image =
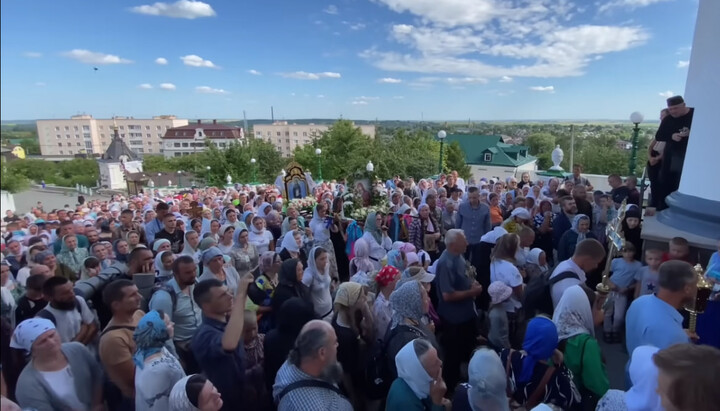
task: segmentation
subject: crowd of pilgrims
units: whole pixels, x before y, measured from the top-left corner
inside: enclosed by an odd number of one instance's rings
[[[389,215],[369,212],[365,222],[344,218],[343,204],[344,183],[318,184],[313,215],[303,215],[273,187],[205,188],[164,196],[154,193],[85,202],[58,210],[44,210],[41,204],[22,217],[9,211],[3,221],[2,300],[2,409],[53,410],[402,410],[460,410],[489,411],[514,409],[611,410],[711,410],[720,402],[715,386],[720,378],[720,350],[689,343],[698,336],[684,332],[677,310],[691,297],[695,280],[687,241],[679,237],[670,242],[668,252],[650,249],[641,256],[640,209],[629,206],[621,225],[627,245],[611,263],[610,296],[593,293],[606,259],[606,228],[617,216],[620,203],[640,204],[634,180],[610,176],[611,193],[594,191],[577,166],[569,179],[531,182],[528,173],[520,178],[463,180],[453,173],[435,180],[392,179],[378,185],[387,195]],[[608,344],[624,342],[630,354],[627,391],[611,390],[595,327]],[[720,267],[717,252],[710,261]]]

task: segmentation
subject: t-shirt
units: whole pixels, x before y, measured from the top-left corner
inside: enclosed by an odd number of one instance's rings
[[[174,254],[178,254],[182,251],[184,243],[184,231],[176,229],[173,233],[169,233],[164,229],[155,234],[155,240],[162,239],[167,239],[171,244],[171,250]]]
[[[611,263],[611,269],[612,275],[610,276],[610,280],[619,287],[626,288],[632,285],[636,281],[635,279],[638,271],[642,268],[642,264],[638,261],[628,262],[621,258],[614,258]]]
[[[63,343],[70,342],[78,335],[83,324],[89,324],[93,323],[95,319],[94,315],[87,305],[85,301],[82,297],[76,296],[76,304],[80,304],[80,312],[75,308],[64,310],[58,309],[53,307],[49,304],[45,309],[52,314],[55,318],[56,329],[60,336]]]
[[[436,272],[437,290],[439,303],[437,311],[441,318],[445,321],[451,324],[462,324],[474,319],[477,315],[474,303],[474,298],[469,298],[458,301],[444,301],[441,294],[469,290],[471,286],[470,280],[466,274],[466,265],[463,257],[452,255],[446,249],[439,259],[436,266]]]
[[[635,280],[639,283],[640,291],[639,295],[643,295],[654,294],[658,286],[659,277],[659,273],[657,271],[653,271],[649,266],[644,266],[636,272]]]
[[[315,312],[318,318],[323,318],[327,317],[332,313],[333,305],[330,289],[331,279],[329,275],[319,275],[313,272],[312,268],[308,268],[303,272],[302,283],[309,288]]]
[[[137,310],[133,316],[133,322],[130,324],[120,324],[111,319],[106,328],[123,326],[126,328],[117,328],[106,331],[102,334],[99,343],[99,356],[104,369],[112,383],[114,383],[122,392],[125,397],[129,398],[133,398],[134,390],[134,379],[122,380],[123,369],[134,369],[135,366],[132,358],[136,350],[136,345],[133,338],[134,328],[143,316],[143,311]]]
[[[491,282],[501,281],[512,288],[522,285],[523,281],[521,274],[515,265],[505,260],[496,260],[491,263],[490,268],[491,273],[490,278]],[[507,301],[502,304],[507,312],[513,312],[522,307],[521,302],[513,295]]]
[[[158,356],[145,363],[143,368],[136,367],[135,376],[135,411],[155,411],[153,410],[163,411],[168,410],[169,406],[168,402],[170,393],[176,382],[185,377],[185,373],[182,368],[179,362],[167,349],[163,348],[160,356]]]
[[[624,200],[628,199],[629,202],[630,191],[627,186],[622,185],[616,188],[613,188],[610,193],[612,199],[615,204],[621,204]]]
[[[574,285],[585,283],[586,279],[586,274],[571,258],[562,262],[555,268],[550,277],[550,279],[566,271],[570,271],[576,274],[579,279],[571,278],[567,278],[554,284],[551,289],[551,295],[553,303],[553,307],[556,308],[565,290]]]
[[[77,410],[81,410],[85,409],[85,404],[82,403],[77,395],[75,387],[75,380],[69,364],[62,369],[57,371],[40,371],[39,373],[51,388],[54,394],[61,399],[68,409]]]

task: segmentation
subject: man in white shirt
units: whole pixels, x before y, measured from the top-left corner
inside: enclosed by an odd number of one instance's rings
[[[578,278],[567,278],[559,281],[551,286],[551,295],[553,303],[553,309],[557,306],[565,290],[574,285],[584,284],[586,280],[586,273],[595,269],[603,260],[605,256],[605,250],[602,244],[598,241],[594,239],[586,239],[577,244],[574,254],[571,258],[558,264],[551,275],[550,279],[564,272],[570,271],[576,274]]]

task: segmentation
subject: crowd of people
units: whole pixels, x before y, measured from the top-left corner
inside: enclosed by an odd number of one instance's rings
[[[695,297],[697,279],[688,242],[681,237],[671,240],[668,251],[642,248],[640,199],[633,178],[608,177],[612,192],[594,191],[577,164],[567,180],[532,181],[527,173],[520,178],[463,180],[454,172],[434,180],[391,179],[383,184],[390,213],[369,212],[366,221],[353,221],[343,215],[344,183],[319,183],[312,215],[304,215],[274,187],[203,188],[163,196],[155,192],[84,202],[64,209],[46,210],[40,204],[21,217],[9,210],[4,220],[2,274],[2,409],[57,410],[367,410],[390,409],[495,411],[512,409],[613,410],[711,410],[720,400],[714,386],[720,375],[720,349],[693,344],[699,336],[684,329],[680,309]],[[612,390],[595,331],[601,327],[606,344],[625,343],[630,356],[627,391]],[[619,223],[626,242],[619,256],[607,256],[607,226]],[[608,257],[610,295],[594,292]],[[708,273],[720,270],[717,252],[711,261]]]

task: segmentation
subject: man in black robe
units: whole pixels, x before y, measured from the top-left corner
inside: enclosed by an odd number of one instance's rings
[[[694,108],[687,107],[682,96],[675,96],[667,99],[669,115],[662,120],[655,137],[656,142],[665,142],[659,178],[660,193],[653,193],[653,197],[657,195],[657,205],[658,211],[667,208],[665,198],[679,188],[682,170],[690,132]]]

